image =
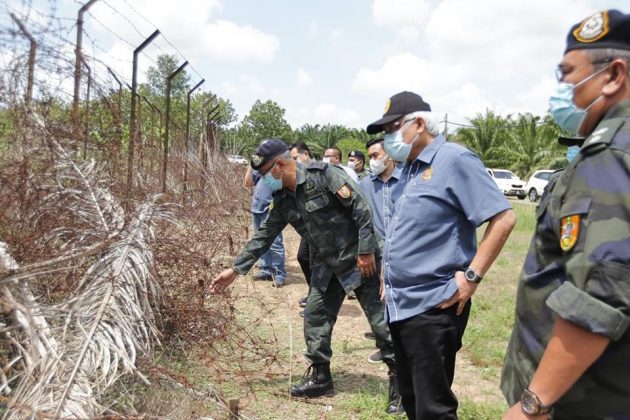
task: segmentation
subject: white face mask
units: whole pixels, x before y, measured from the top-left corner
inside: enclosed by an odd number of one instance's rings
[[[379,175],[384,172],[389,162],[389,160],[388,156],[383,157],[385,158],[379,159],[370,159],[369,166],[370,164],[370,171],[375,175]]]
[[[331,159],[330,157],[323,157],[322,160],[322,162],[326,163],[330,163]]]
[[[351,169],[355,169],[356,167],[356,162],[354,161],[348,161],[348,162],[347,166]]]

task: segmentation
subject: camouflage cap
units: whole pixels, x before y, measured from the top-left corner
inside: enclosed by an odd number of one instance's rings
[[[257,170],[279,155],[287,151],[289,146],[280,139],[264,139],[259,145],[252,156],[251,161],[251,165],[253,169]]]
[[[621,12],[617,10],[605,10],[593,14],[571,28],[567,36],[567,45],[565,50],[565,54],[570,51],[578,49],[610,48],[630,50],[630,15]]]

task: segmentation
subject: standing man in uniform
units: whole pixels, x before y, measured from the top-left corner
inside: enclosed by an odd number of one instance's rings
[[[304,313],[304,331],[307,348],[305,356],[311,363],[303,382],[291,387],[290,396],[314,398],[335,393],[330,370],[332,329],[347,291],[354,291],[376,337],[376,342],[391,372],[395,372],[395,360],[389,331],[384,320],[384,307],[379,298],[379,288],[377,259],[380,255],[368,204],[364,196],[346,174],[337,167],[313,161],[307,168],[291,158],[286,144],[277,138],[262,141],[252,158],[251,164],[263,177],[263,181],[276,191],[273,197],[274,205],[265,224],[256,233],[236,259],[232,268],[224,271],[211,281],[210,290],[214,293],[220,292],[236,280],[238,275],[247,273],[261,254],[267,250],[277,235],[287,224],[291,224],[300,235],[305,237],[313,251],[311,285]]]
[[[614,10],[607,10],[593,15],[572,27],[568,34],[565,53],[558,69],[559,84],[550,99],[550,112],[560,127],[574,135],[581,148],[579,155],[569,163],[566,169],[548,185],[537,209],[537,226],[521,275],[517,295],[515,324],[506,354],[501,383],[502,391],[511,406],[504,419],[630,419],[630,260],[630,81],[629,77],[630,43],[630,15]]]
[[[348,167],[356,172],[359,181],[368,175],[370,175],[370,172],[366,170],[365,165],[365,156],[363,152],[357,150],[353,150],[349,152],[347,160],[348,160]]]
[[[366,128],[369,134],[384,132],[384,145],[387,155],[393,160],[405,163],[398,180],[392,188],[394,207],[391,221],[387,225],[383,258],[383,288],[388,319],[396,356],[402,402],[409,419],[456,419],[458,402],[451,389],[454,373],[456,353],[460,348],[471,305],[471,297],[503,246],[516,221],[510,205],[489,176],[479,158],[466,148],[447,141],[441,134],[430,107],[419,95],[409,92],[400,92],[388,100],[383,117]],[[487,222],[487,227],[477,249],[476,228]]]
[[[311,269],[310,262],[310,250],[307,241],[302,237],[301,237],[297,255],[297,259],[309,288],[310,288]],[[310,150],[304,141],[299,141],[290,146],[290,153],[292,158],[306,166],[308,166],[312,158]],[[307,296],[305,296],[299,299],[298,304],[303,308],[306,306]],[[299,314],[303,317],[305,311],[301,310]]]

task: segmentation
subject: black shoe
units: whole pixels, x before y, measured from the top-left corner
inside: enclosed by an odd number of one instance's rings
[[[299,306],[303,308],[306,306],[307,296],[304,297],[298,300]]]
[[[323,396],[330,396],[334,395],[334,388],[330,371],[330,363],[322,363],[320,364],[311,364],[304,375],[304,379],[301,383],[294,385],[290,388],[290,393],[291,397],[296,397],[315,398]]]
[[[268,281],[273,280],[273,278],[271,274],[269,274],[262,272],[258,272],[253,276],[254,280],[259,281]]]
[[[276,288],[281,288],[285,285],[284,281],[280,282],[276,279],[273,283],[272,286]]]
[[[371,363],[379,363],[383,362],[383,356],[380,350],[378,351],[377,351],[368,357],[368,362]]]
[[[369,331],[364,333],[364,337],[367,339],[375,340],[375,336],[373,332]]]
[[[388,373],[389,379],[388,402],[386,413],[392,415],[404,414],[405,411],[402,405],[401,396],[399,393],[399,391],[397,379],[397,375],[395,369],[390,367],[390,372]]]

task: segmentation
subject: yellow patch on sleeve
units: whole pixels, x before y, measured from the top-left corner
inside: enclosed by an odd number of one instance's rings
[[[340,198],[345,199],[347,199],[351,197],[352,195],[352,191],[345,183],[337,192],[337,194]]]
[[[580,215],[571,215],[562,218],[561,222],[560,243],[561,249],[565,252],[570,251],[575,245],[579,236]]]

